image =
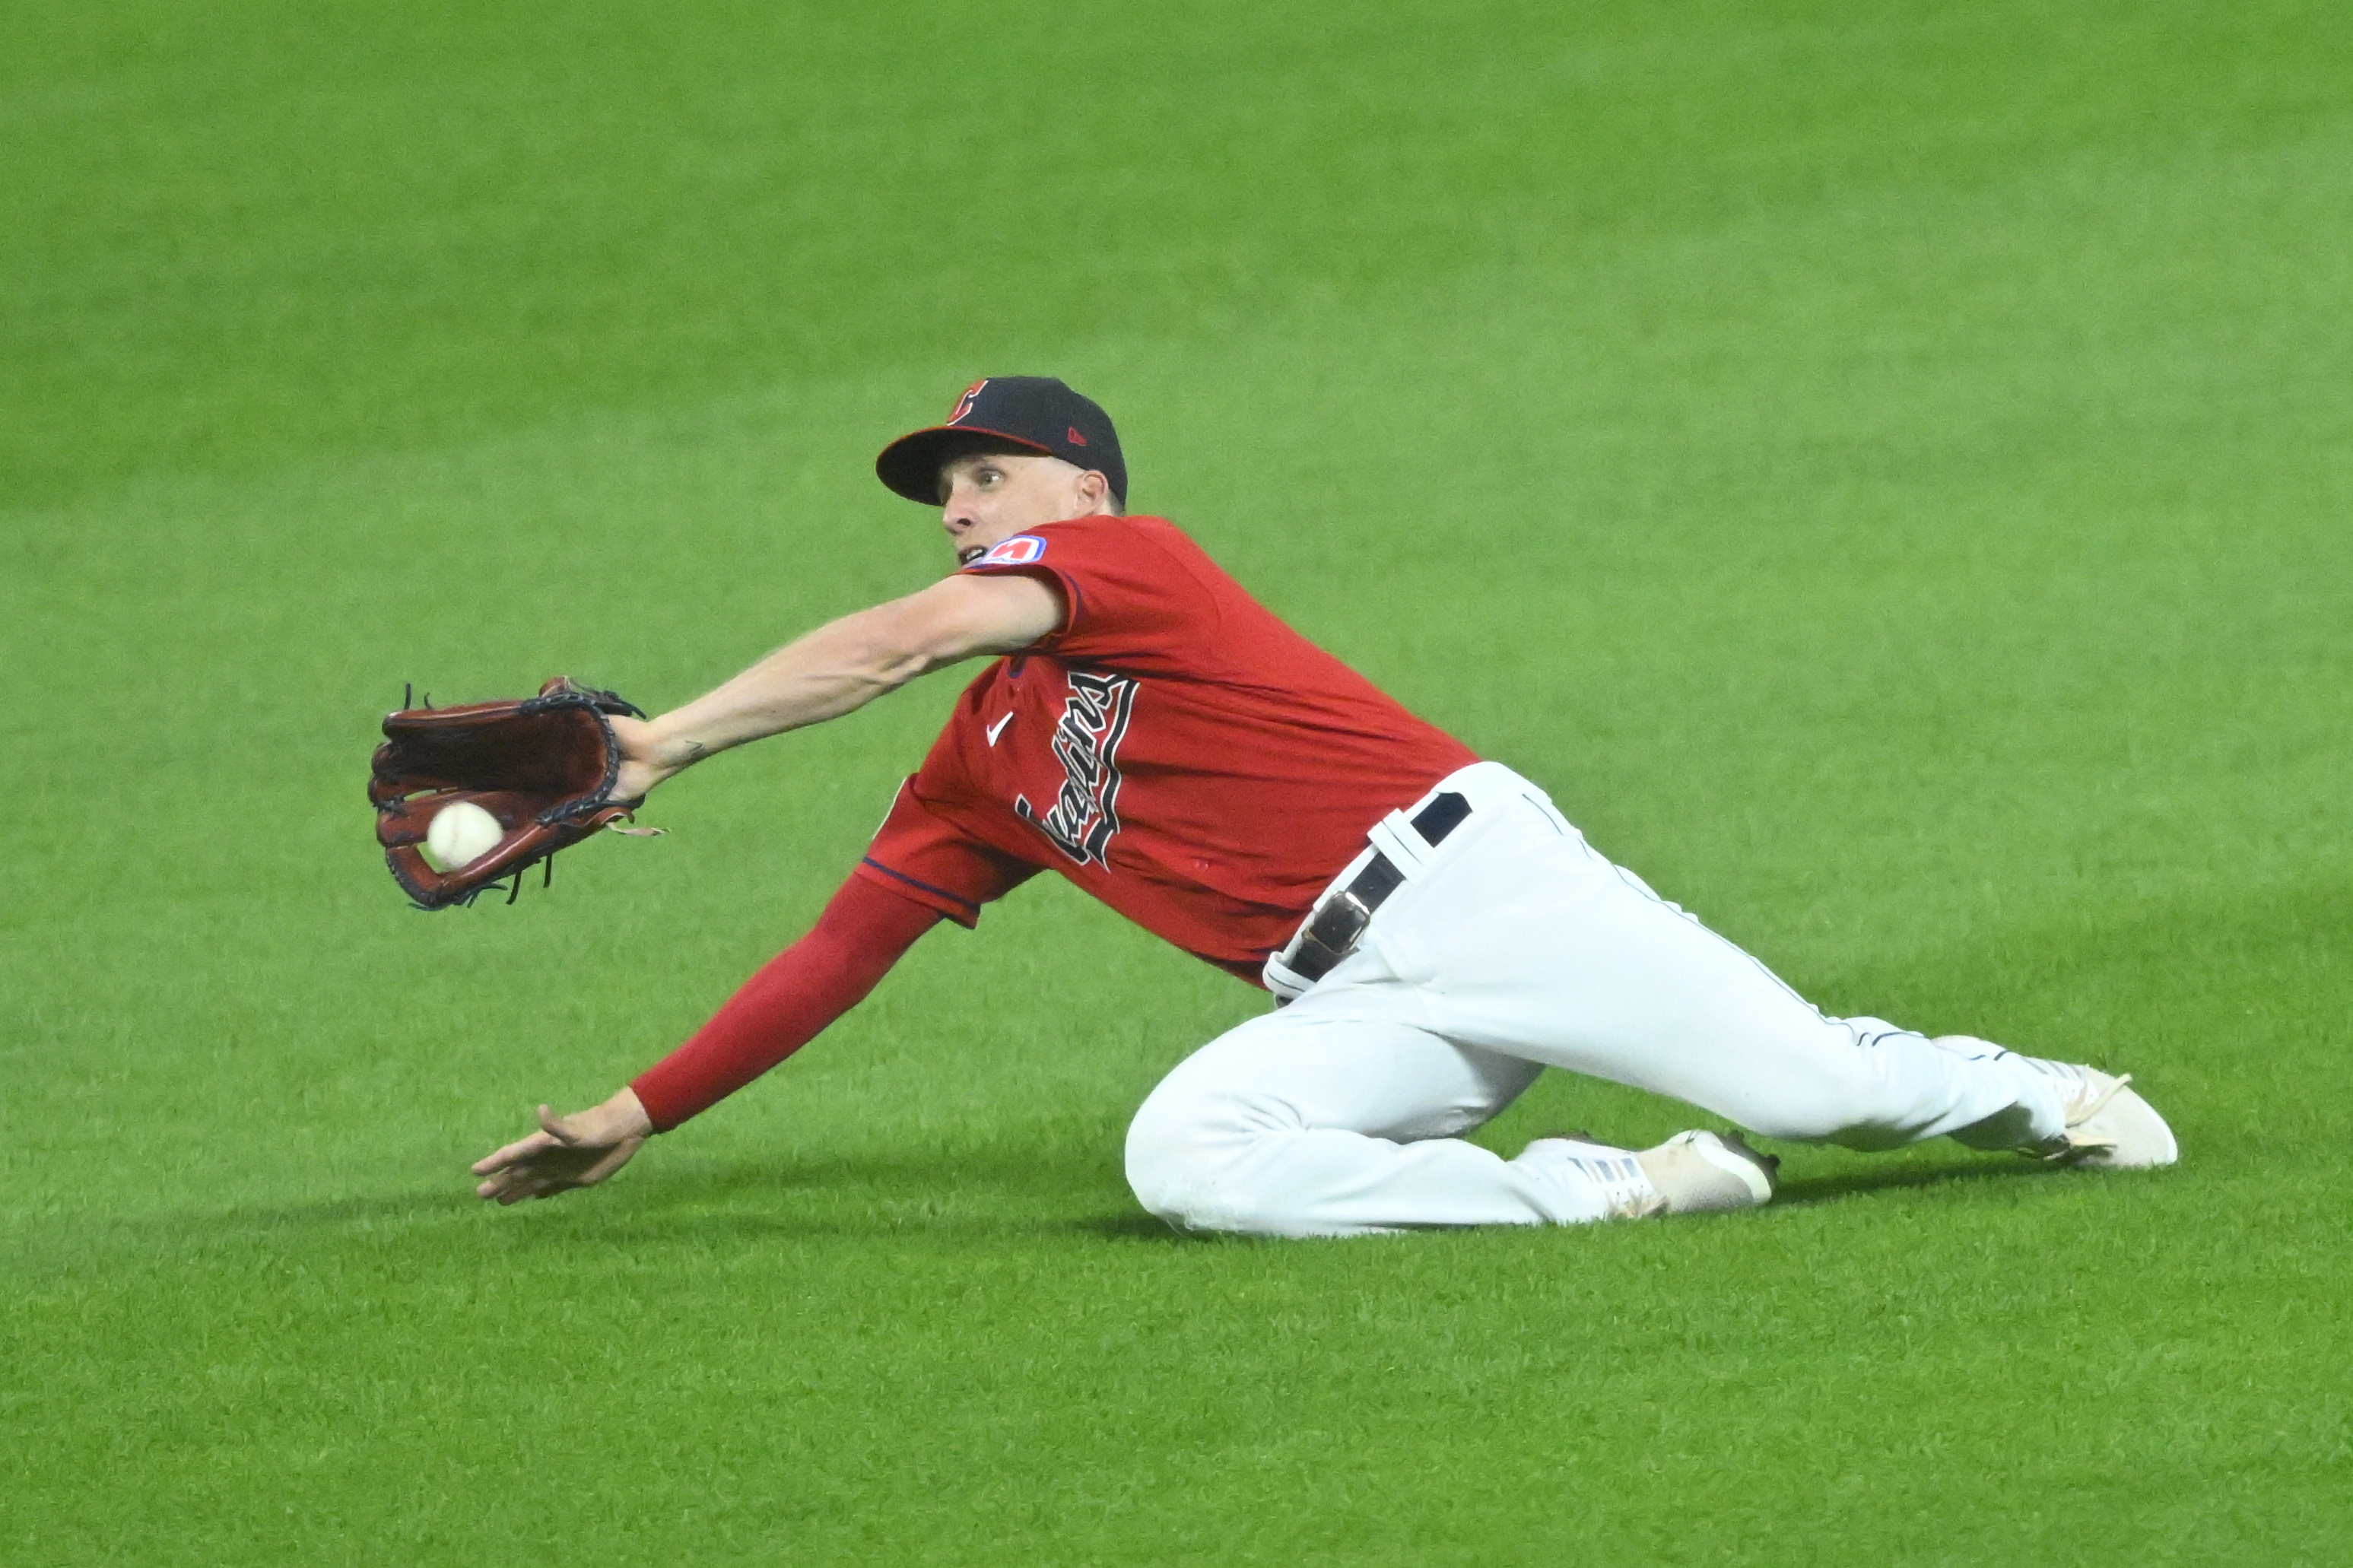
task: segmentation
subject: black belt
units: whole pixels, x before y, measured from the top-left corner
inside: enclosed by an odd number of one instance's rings
[[[1330,895],[1312,917],[1282,962],[1292,972],[1311,984],[1320,980],[1353,952],[1378,907],[1406,880],[1404,873],[1382,852],[1376,850],[1371,859],[1345,887]],[[1442,842],[1471,813],[1470,802],[1458,792],[1440,793],[1409,821],[1418,834],[1432,847]]]

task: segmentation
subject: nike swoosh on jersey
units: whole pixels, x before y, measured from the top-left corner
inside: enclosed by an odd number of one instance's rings
[[[1000,732],[1014,719],[1014,714],[1008,712],[986,730],[987,744],[992,748],[997,744]]]

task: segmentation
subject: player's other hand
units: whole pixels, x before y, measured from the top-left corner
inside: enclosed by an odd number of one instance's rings
[[[555,1117],[545,1104],[537,1110],[542,1130],[500,1149],[471,1166],[473,1174],[484,1178],[476,1188],[478,1197],[507,1205],[599,1184],[629,1161],[654,1131],[649,1119],[632,1089],[625,1088],[604,1104],[564,1117]]]

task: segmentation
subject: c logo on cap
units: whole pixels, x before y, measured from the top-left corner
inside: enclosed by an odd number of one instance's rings
[[[953,426],[970,414],[977,395],[987,384],[989,378],[984,378],[969,385],[959,397],[945,423]]]

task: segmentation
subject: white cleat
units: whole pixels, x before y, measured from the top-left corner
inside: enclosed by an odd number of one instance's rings
[[[2128,1088],[2131,1075],[2112,1076],[2087,1066],[2041,1061],[2037,1065],[2071,1082],[2063,1131],[2041,1143],[2021,1145],[2018,1152],[2050,1163],[2085,1170],[2153,1167],[2173,1164],[2179,1157],[2177,1141],[2162,1117],[2137,1092]]]
[[[1762,1206],[1773,1197],[1778,1159],[1753,1151],[1736,1132],[1717,1133],[1697,1129],[1684,1131],[1637,1157],[1671,1213],[1713,1212]]]
[[[1582,1133],[1536,1140],[1519,1157],[1529,1163],[1570,1163],[1603,1193],[1611,1218],[1644,1218],[1664,1214],[1711,1212],[1760,1206],[1771,1199],[1778,1160],[1750,1149],[1736,1132],[1718,1133],[1697,1130],[1682,1132],[1651,1150],[1634,1152],[1598,1142]]]

